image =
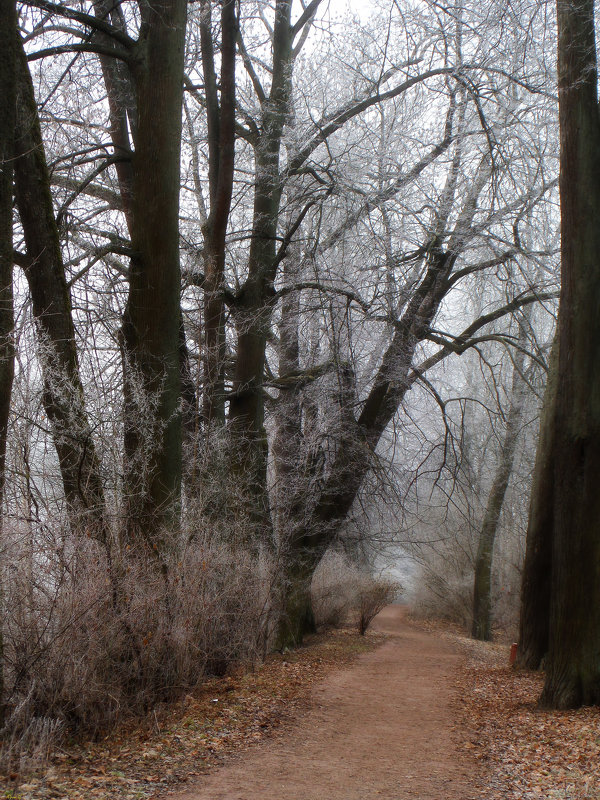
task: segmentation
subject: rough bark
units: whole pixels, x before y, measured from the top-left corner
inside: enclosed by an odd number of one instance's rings
[[[496,470],[488,499],[480,533],[475,565],[473,597],[473,610],[472,633],[473,638],[486,641],[491,640],[491,625],[492,621],[491,596],[492,562],[494,545],[504,499],[512,471],[516,447],[520,431],[526,387],[523,377],[524,357],[522,350],[517,350],[515,354],[510,401],[505,431],[497,462]],[[520,345],[525,344],[520,336]]]
[[[302,531],[306,500],[306,493],[310,491],[310,478],[306,470],[301,471],[301,464],[306,458],[302,425],[302,409],[300,392],[296,383],[292,382],[281,390],[276,409],[276,424],[272,447],[275,480],[273,489],[274,503],[274,524],[276,544],[281,570],[280,596],[276,600],[280,609],[280,615],[276,643],[277,649],[299,646],[306,634],[314,631],[315,625],[310,590],[314,566],[306,562],[308,554],[302,551],[297,535]],[[279,375],[283,377],[300,373],[300,355],[298,328],[300,315],[300,292],[291,291],[283,296],[279,329]],[[298,280],[299,259],[295,248],[291,248],[283,264],[283,284],[289,286]],[[304,491],[303,503],[298,501],[300,482]]]
[[[548,649],[553,536],[554,468],[554,427],[557,373],[558,367],[558,335],[555,336],[550,359],[548,375],[540,423],[540,427],[530,500],[525,559],[522,576],[518,650],[515,664],[516,668],[539,669]]]
[[[274,507],[275,518],[274,523],[277,539],[281,546],[285,546],[291,511],[290,501],[296,488],[299,477],[298,472],[303,444],[301,400],[297,385],[293,383],[280,390],[276,410],[275,430],[272,447],[273,461],[275,477],[273,493],[275,498]],[[300,293],[291,291],[283,297],[279,327],[278,364],[280,377],[297,374],[300,370],[298,325],[300,310]],[[298,260],[290,253],[283,263],[283,285],[290,286],[297,278]]]
[[[557,10],[560,139],[561,251],[562,260],[559,323],[559,363],[555,417],[554,500],[554,540],[549,645],[542,703],[557,709],[600,703],[600,491],[600,316],[600,226],[600,118],[598,114],[597,77],[593,0],[559,0]]]
[[[210,208],[207,220],[203,227],[205,250],[204,310],[204,354],[203,417],[206,425],[225,423],[225,310],[222,291],[224,278],[226,234],[232,198],[235,154],[235,65],[238,22],[233,0],[223,1],[221,19],[220,103],[213,54],[213,43],[211,27],[210,0],[202,0],[201,41],[203,69],[205,81],[208,131]]]
[[[266,347],[271,318],[270,304],[277,267],[277,232],[282,188],[279,164],[283,130],[287,118],[291,87],[293,29],[290,23],[292,0],[277,0],[273,36],[273,68],[271,91],[262,104],[259,136],[255,149],[255,172],[253,225],[248,264],[248,276],[238,296],[235,308],[235,318],[237,333],[237,352],[233,387],[229,410],[229,428],[232,440],[232,460],[234,472],[243,478],[251,515],[259,527],[270,527],[266,478],[267,462],[267,439],[264,423],[263,379]]]
[[[3,506],[7,436],[14,369],[12,265],[13,258],[12,223],[14,134],[16,101],[16,16],[14,0],[1,0],[0,5],[0,507]],[[4,654],[3,639],[4,617],[4,601],[1,572],[4,566],[0,564],[0,729],[4,723]],[[0,543],[2,538],[2,524],[3,514],[0,513]]]
[[[182,426],[181,419],[179,213],[179,175],[186,3],[182,0],[161,0],[145,7],[133,74],[136,95],[137,129],[133,164],[131,237],[134,254],[131,260],[128,298],[122,329],[126,391],[125,489],[128,534],[154,540],[161,531],[177,525],[179,516],[182,467],[181,460]]]
[[[134,235],[133,199],[134,189],[133,155],[138,135],[138,112],[134,77],[129,65],[115,58],[101,54],[99,58],[108,99],[110,127],[121,203],[130,237]],[[193,482],[194,469],[193,464],[198,434],[198,413],[196,388],[192,378],[183,315],[180,309],[179,338],[179,353],[183,436],[187,459],[186,478]],[[94,12],[98,18],[111,23],[116,32],[127,34],[126,23],[121,7],[107,0],[94,0]],[[126,401],[126,408],[135,408],[131,404],[136,389],[131,383],[128,358],[123,350],[123,365]],[[126,420],[128,449],[135,450],[137,440],[134,420]],[[110,34],[96,33],[96,38],[109,47],[111,40]],[[124,348],[123,337],[121,343]]]
[[[275,649],[282,650],[300,645],[307,634],[314,633],[316,629],[311,597],[311,585],[314,572],[318,562],[314,562],[312,554],[296,552],[293,559],[289,559],[285,570],[286,582],[283,587],[281,608],[275,644]]]
[[[38,331],[39,355],[43,376],[43,404],[51,424],[54,443],[57,451],[66,501],[72,526],[80,531],[85,529],[105,542],[108,535],[103,487],[99,464],[85,408],[84,395],[80,377],[69,290],[67,286],[63,264],[58,230],[53,210],[49,179],[33,87],[24,51],[20,42],[17,47],[17,111],[15,145],[15,192],[17,206],[24,234],[28,263],[25,271]]]

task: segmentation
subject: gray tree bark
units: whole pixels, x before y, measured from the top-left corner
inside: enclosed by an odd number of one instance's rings
[[[496,470],[488,499],[480,533],[476,558],[474,579],[472,636],[476,639],[487,641],[491,639],[492,610],[491,605],[491,588],[493,551],[502,508],[513,467],[514,457],[520,431],[527,385],[523,375],[525,356],[520,348],[515,353],[509,408],[504,436],[498,457]],[[519,346],[524,347],[524,336],[519,336]]]
[[[560,168],[562,277],[559,319],[559,363],[554,424],[554,478],[552,587],[550,609],[549,646],[542,703],[553,708],[567,708],[600,703],[600,469],[600,225],[600,118],[598,112],[597,70],[593,0],[557,0],[560,140]]]
[[[554,516],[553,512],[554,496],[554,427],[558,362],[558,331],[555,336],[550,357],[547,381],[540,423],[540,429],[535,462],[529,509],[526,550],[522,579],[518,650],[515,664],[516,668],[539,669],[548,650]]]

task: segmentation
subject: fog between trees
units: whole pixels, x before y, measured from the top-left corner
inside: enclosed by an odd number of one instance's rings
[[[325,554],[341,553],[367,573],[401,548],[420,564],[417,582],[428,603],[469,623],[478,548],[487,560],[484,636],[493,622],[514,625],[534,450],[558,296],[558,140],[553,21],[549,6],[520,3],[383,3],[359,20],[323,2],[113,2],[102,0],[66,5],[39,1],[3,7],[2,32],[18,30],[2,50],[3,109],[0,145],[3,154],[1,282],[3,472],[4,698],[7,726],[20,737],[34,719],[94,728],[112,721],[130,707],[143,708],[235,660],[259,659],[269,647],[296,644],[314,624],[309,585]]]

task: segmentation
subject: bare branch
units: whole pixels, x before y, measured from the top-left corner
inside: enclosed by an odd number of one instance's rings
[[[435,353],[413,368],[406,381],[411,385],[425,373],[452,353],[461,354],[471,347],[480,343],[483,339],[474,340],[473,335],[487,325],[532,303],[555,299],[559,298],[559,292],[547,292],[536,294],[532,294],[521,296],[491,312],[481,316],[470,325],[460,334],[445,341],[444,345]],[[490,340],[491,336],[487,336],[485,340]],[[496,333],[493,338],[499,338]]]

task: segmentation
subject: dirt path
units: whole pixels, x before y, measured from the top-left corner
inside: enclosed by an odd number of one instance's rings
[[[467,734],[457,726],[453,707],[453,672],[462,658],[450,643],[406,624],[402,607],[389,607],[378,617],[377,628],[393,635],[384,645],[360,659],[351,667],[332,675],[316,690],[313,707],[294,727],[244,753],[235,761],[211,774],[185,793],[172,796],[173,800],[401,800],[470,800],[477,797],[476,766],[464,746]]]

